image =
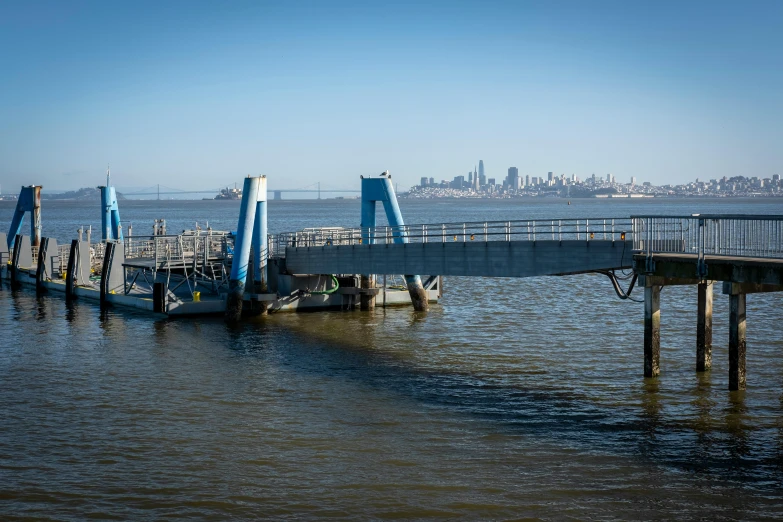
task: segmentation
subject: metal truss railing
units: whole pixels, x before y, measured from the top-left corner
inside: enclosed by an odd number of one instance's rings
[[[696,255],[702,266],[706,255],[716,256],[783,259],[783,216],[771,215],[701,215],[695,214],[690,216],[632,216],[634,250],[648,256],[664,253],[670,254],[675,253]]]

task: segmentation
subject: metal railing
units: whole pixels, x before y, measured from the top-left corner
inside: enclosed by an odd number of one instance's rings
[[[284,257],[286,247],[311,247],[368,244],[386,244],[403,242],[412,243],[426,243],[507,241],[578,240],[586,241],[597,240],[623,240],[631,233],[632,225],[630,218],[592,218],[584,219],[517,220],[408,225],[398,227],[384,226],[369,228],[311,228],[296,232],[283,233],[271,236],[269,243],[272,257]]]
[[[649,255],[660,253],[677,253],[697,255],[702,260],[705,255],[760,258],[783,258],[783,216],[739,215],[695,215],[688,216],[632,216],[634,251]]]
[[[198,260],[203,261],[229,258],[232,251],[233,241],[229,233],[222,233],[196,234],[145,236],[126,237],[124,241],[126,259],[138,259],[142,258],[153,259],[160,262],[166,261],[170,263]]]

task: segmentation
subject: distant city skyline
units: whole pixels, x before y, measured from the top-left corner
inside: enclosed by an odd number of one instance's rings
[[[209,187],[230,184],[249,174],[267,174],[270,187],[322,183],[344,188],[358,187],[358,176],[390,171],[396,183],[409,188],[423,177],[450,178],[469,169],[488,178],[503,179],[512,165],[524,176],[546,177],[548,172],[643,179],[659,185],[700,178],[783,174],[783,3],[775,0],[742,2],[661,1],[653,5],[630,2],[561,0],[553,2],[431,2],[419,4],[233,2],[222,6],[200,1],[115,3],[89,0],[82,2],[0,2],[0,183],[7,194],[33,182],[53,191],[99,185],[108,162],[117,186]],[[487,163],[475,166],[477,155]]]

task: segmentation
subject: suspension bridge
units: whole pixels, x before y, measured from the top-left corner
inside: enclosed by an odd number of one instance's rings
[[[150,187],[139,189],[122,190],[118,191],[122,196],[148,196],[155,197],[159,200],[161,196],[200,194],[218,194],[227,187],[212,188],[200,190],[193,190],[181,189],[170,187],[161,184],[157,184]],[[279,200],[282,199],[282,193],[302,193],[317,194],[317,199],[321,199],[321,194],[354,194],[358,195],[362,192],[357,189],[352,190],[350,189],[336,188],[325,186],[322,187],[320,182],[316,182],[306,186],[294,188],[267,189],[275,196],[271,199]]]

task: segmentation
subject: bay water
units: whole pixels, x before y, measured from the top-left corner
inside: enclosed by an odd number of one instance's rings
[[[783,297],[777,293],[748,295],[747,391],[728,392],[728,297],[715,290],[712,372],[695,373],[696,287],[664,287],[661,297],[661,376],[643,379],[643,304],[618,300],[606,276],[584,275],[527,279],[445,278],[443,299],[424,314],[405,307],[362,312],[277,313],[229,327],[219,318],[163,319],[118,307],[101,314],[97,304],[82,300],[69,305],[58,294],[39,298],[29,289],[0,288],[0,518],[82,520],[86,518],[125,519],[331,518],[360,520],[394,518],[543,519],[774,519],[783,516]],[[783,199],[711,199],[587,200],[522,199],[514,200],[400,200],[407,224],[492,220],[627,217],[633,214],[783,213]],[[151,234],[153,219],[166,218],[169,234],[198,225],[232,231],[236,226],[239,203],[215,201],[120,201],[123,223],[133,223],[134,235]],[[361,210],[357,200],[286,200],[269,202],[270,233],[319,226],[357,226]],[[77,227],[91,225],[99,238],[99,203],[43,201],[43,234],[65,242],[75,237]],[[0,230],[7,231],[15,204],[0,201]]]

